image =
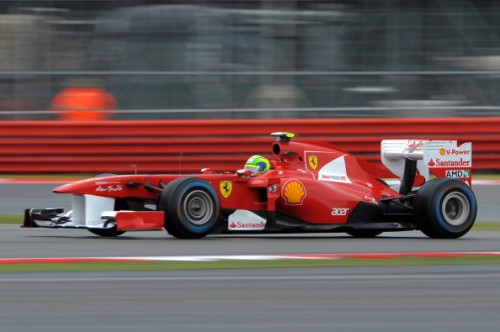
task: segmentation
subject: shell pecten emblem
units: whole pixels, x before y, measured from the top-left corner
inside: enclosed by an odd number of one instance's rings
[[[289,180],[284,184],[282,192],[282,196],[285,201],[285,204],[290,205],[302,205],[303,201],[306,196],[306,190],[304,186],[300,181],[296,180]]]
[[[219,187],[220,187],[220,191],[222,195],[224,198],[228,198],[231,195],[233,186],[231,181],[221,181]]]

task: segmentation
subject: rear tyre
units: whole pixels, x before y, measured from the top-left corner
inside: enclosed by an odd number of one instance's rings
[[[207,182],[201,179],[190,177],[185,178],[178,178],[169,183],[162,192],[159,199],[159,210],[165,211],[165,228],[168,233],[178,238],[191,239],[202,238],[211,232],[220,217],[220,204],[218,195],[214,188]]]
[[[477,213],[477,202],[474,194],[470,187],[461,181],[442,178],[434,179],[424,184],[417,193],[414,204],[414,216],[417,226],[423,233],[432,238],[458,238],[466,234],[473,227]]]

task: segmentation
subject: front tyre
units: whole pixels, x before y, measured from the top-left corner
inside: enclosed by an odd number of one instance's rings
[[[477,202],[474,194],[470,187],[461,181],[443,178],[434,179],[424,184],[417,193],[414,205],[414,216],[417,225],[423,233],[432,238],[459,238],[468,232],[472,227],[475,221],[477,213]]]
[[[159,210],[165,211],[165,228],[168,233],[178,238],[190,239],[201,238],[205,236],[211,232],[220,217],[220,204],[218,195],[214,188],[207,182],[201,179],[190,177],[176,179],[169,183],[162,192],[159,199]]]

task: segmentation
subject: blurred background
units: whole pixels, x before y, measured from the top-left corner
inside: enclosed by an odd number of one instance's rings
[[[223,119],[372,117],[500,116],[500,2],[492,0],[374,0],[200,1],[42,0],[0,1],[0,120],[29,120],[58,118],[57,110],[65,89],[76,89],[80,92],[100,95],[97,106],[114,110],[108,116],[115,120],[142,119]]]

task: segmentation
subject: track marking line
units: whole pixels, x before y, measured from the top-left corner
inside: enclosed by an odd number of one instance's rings
[[[32,258],[0,258],[0,264],[18,264],[41,263],[71,263],[94,262],[151,262],[155,261],[176,262],[202,262],[260,260],[285,260],[289,259],[300,260],[347,259],[353,258],[364,259],[384,259],[413,257],[420,258],[449,258],[472,257],[500,257],[500,252],[421,252],[419,253],[360,253],[338,254],[305,254],[249,255],[221,255],[199,256],[148,256],[126,257],[66,257]]]

